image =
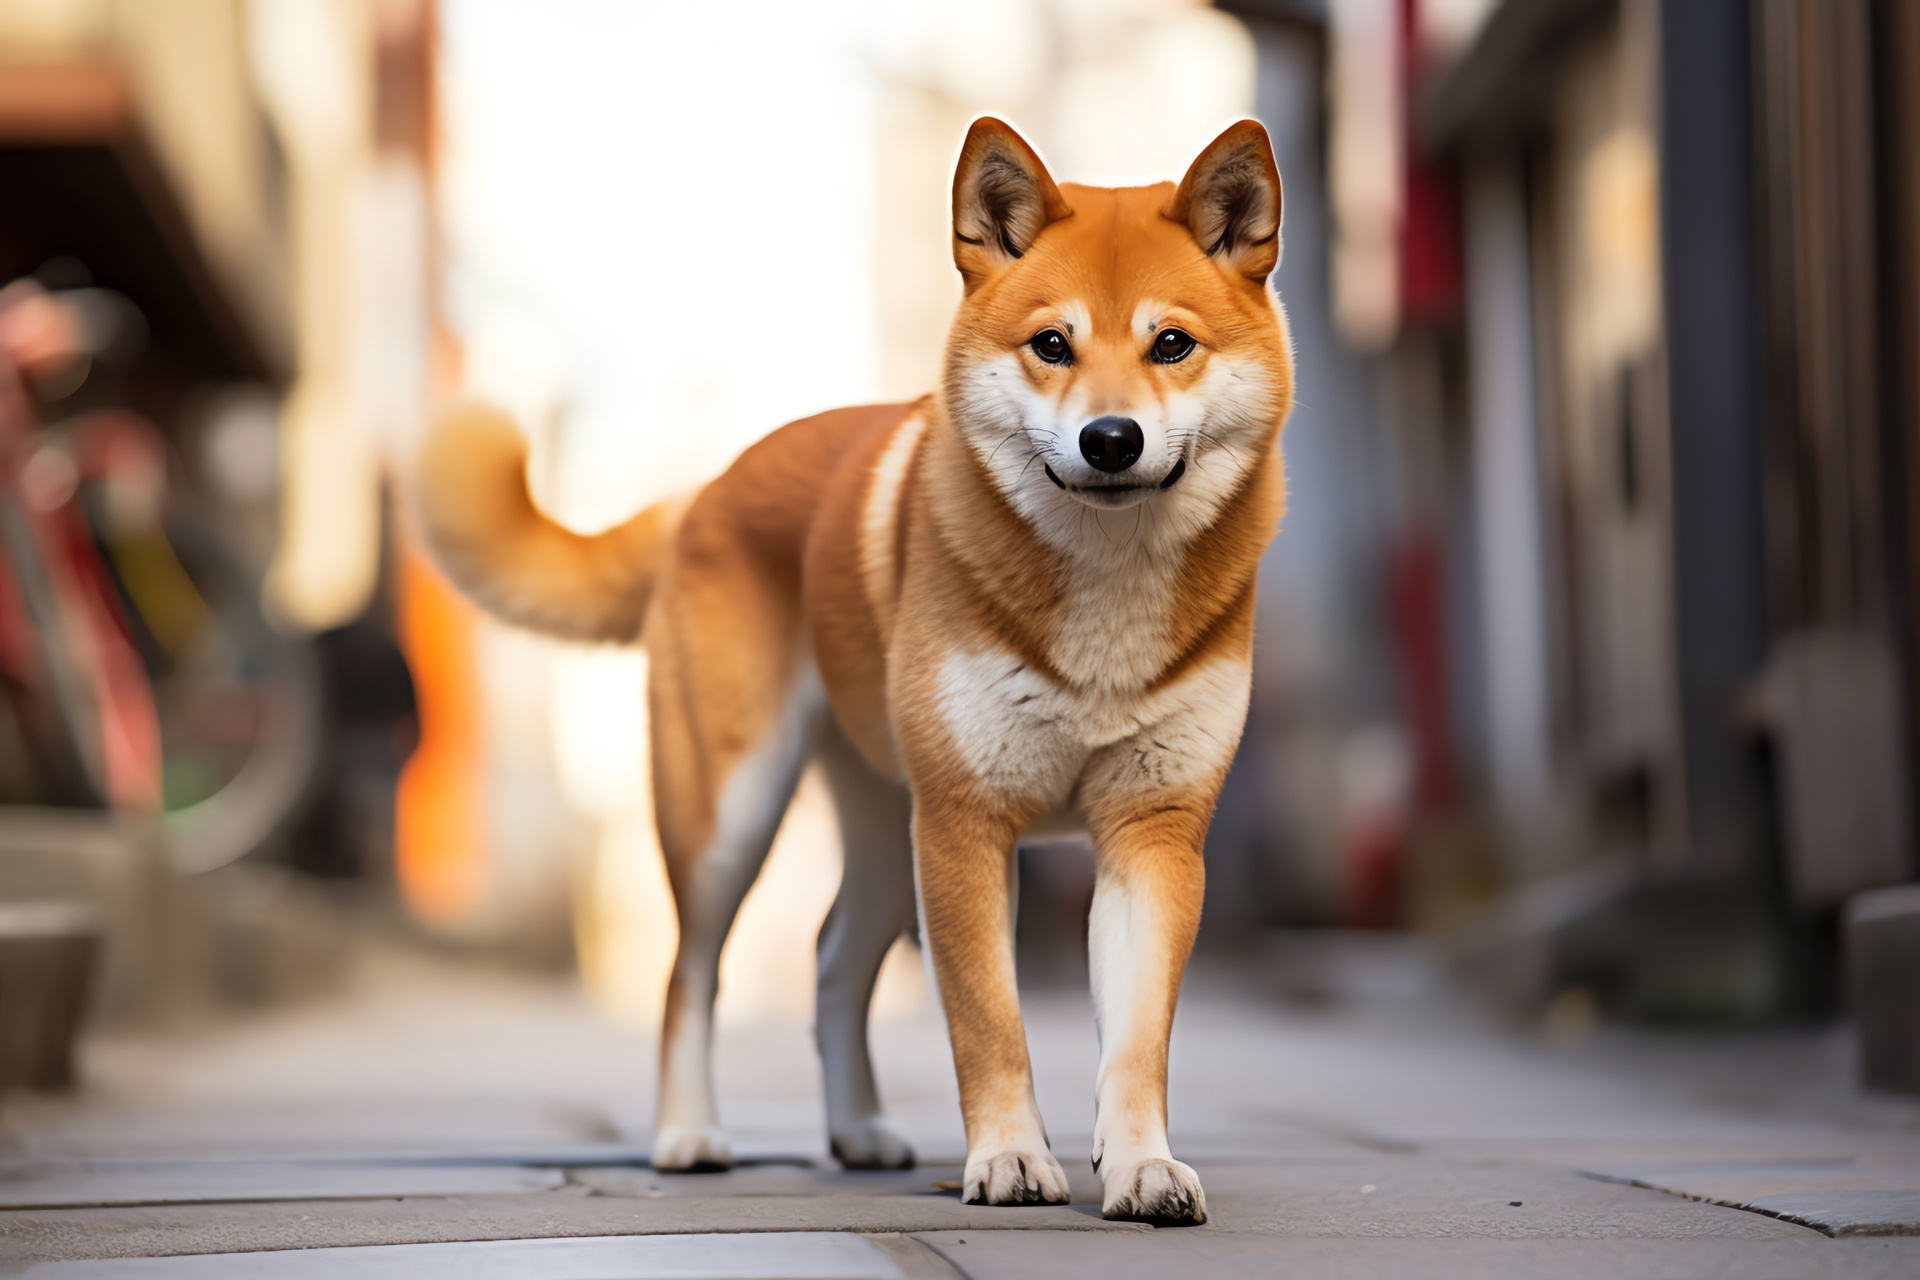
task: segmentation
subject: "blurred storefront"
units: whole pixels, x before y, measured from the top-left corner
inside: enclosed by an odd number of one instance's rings
[[[1912,878],[1913,576],[1915,297],[1914,17],[1903,4],[1613,0],[1280,0],[1232,5],[1261,36],[1263,83],[1290,84],[1308,60],[1326,71],[1329,317],[1364,364],[1356,411],[1342,419],[1379,483],[1368,586],[1382,616],[1349,622],[1357,646],[1373,624],[1392,639],[1382,668],[1410,764],[1390,915],[1457,925],[1466,957],[1520,1003],[1568,989],[1635,1015],[1688,1018],[1762,1017],[1831,1001],[1837,909],[1850,893]],[[1370,919],[1363,843],[1338,852],[1352,920]],[[1309,358],[1288,455],[1304,490],[1301,423],[1324,381]],[[1299,206],[1289,173],[1289,252]]]

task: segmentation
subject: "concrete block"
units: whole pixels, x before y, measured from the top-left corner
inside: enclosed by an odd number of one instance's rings
[[[1874,1089],[1920,1094],[1920,883],[1858,893],[1848,901],[1845,930],[1845,950],[1850,1001],[1860,1032],[1863,1083]]]
[[[1899,675],[1894,653],[1882,635],[1860,630],[1822,629],[1785,636],[1758,687],[1752,708],[1772,732],[1778,751],[1784,811],[1789,886],[1796,902],[1805,908],[1831,908],[1857,890],[1898,882],[1908,873],[1909,845],[1899,721]]]
[[[0,1087],[60,1088],[73,1080],[73,1047],[86,1006],[100,939],[99,912],[88,904],[62,901],[0,903]]]
[[[0,806],[0,903],[42,903],[55,901],[91,904],[99,913],[101,943],[91,997],[92,1013],[101,1023],[123,1026],[151,1016],[170,999],[175,967],[167,963],[166,882],[156,852],[156,825],[148,816],[91,810],[11,805]]]

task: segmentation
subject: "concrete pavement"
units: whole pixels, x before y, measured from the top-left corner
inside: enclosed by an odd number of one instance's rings
[[[1171,1082],[1175,1151],[1202,1172],[1214,1220],[1206,1228],[1158,1231],[1098,1218],[1099,1187],[1087,1165],[1095,1041],[1083,992],[1030,992],[1027,1009],[1041,1103],[1076,1194],[1073,1206],[998,1210],[967,1206],[933,1184],[957,1180],[963,1147],[942,1026],[930,1008],[876,1026],[875,1051],[885,1097],[923,1156],[920,1169],[896,1174],[841,1173],[826,1158],[809,1028],[776,1020],[722,1032],[718,1057],[723,1112],[746,1163],[727,1175],[660,1175],[644,1165],[653,1072],[651,1035],[607,1023],[565,982],[530,979],[392,951],[371,954],[351,992],[329,1001],[161,1036],[96,1038],[82,1060],[89,1086],[71,1099],[13,1099],[0,1164],[0,1271],[40,1276],[682,1276],[1383,1275],[1906,1276],[1920,1273],[1920,1234],[1920,1196],[1920,1103],[1856,1091],[1845,1035],[1820,1030],[1681,1037],[1598,1029],[1560,1045],[1484,1022],[1411,947],[1336,938],[1311,999],[1274,974],[1274,957],[1197,964],[1176,1032]]]

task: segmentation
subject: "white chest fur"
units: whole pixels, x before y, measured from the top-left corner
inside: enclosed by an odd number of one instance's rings
[[[1069,804],[1083,780],[1104,788],[1118,786],[1150,794],[1181,790],[1217,778],[1230,761],[1244,724],[1250,683],[1250,665],[1242,659],[1225,656],[1200,664],[1163,688],[1131,693],[1062,686],[1004,651],[954,652],[942,662],[938,679],[938,712],[961,762],[983,786],[1014,801],[1049,811]]]

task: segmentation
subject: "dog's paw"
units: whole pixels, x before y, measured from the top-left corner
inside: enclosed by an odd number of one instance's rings
[[[1044,1149],[1036,1150],[1008,1150],[970,1158],[965,1168],[962,1200],[967,1203],[991,1205],[1066,1204],[1071,1198],[1065,1173],[1052,1155]]]
[[[915,1156],[911,1145],[893,1129],[884,1117],[875,1115],[830,1135],[830,1145],[833,1156],[847,1169],[868,1170],[908,1169],[915,1165]]]
[[[665,1126],[656,1133],[651,1162],[655,1169],[666,1171],[720,1171],[730,1169],[734,1164],[728,1141],[723,1132],[715,1127]]]
[[[1158,1158],[1142,1160],[1131,1166],[1115,1170],[1104,1176],[1105,1192],[1102,1213],[1106,1219],[1141,1222],[1157,1226],[1199,1226],[1207,1221],[1205,1198],[1199,1179],[1193,1169],[1181,1162]]]

